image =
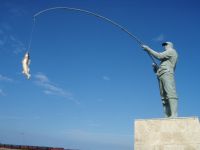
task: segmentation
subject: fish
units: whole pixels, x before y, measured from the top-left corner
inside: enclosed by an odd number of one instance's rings
[[[23,71],[21,72],[27,77],[25,78],[30,79],[31,76],[30,71],[30,67],[29,67],[31,62],[30,58],[30,54],[27,52],[26,52],[23,59],[22,60],[22,67]]]

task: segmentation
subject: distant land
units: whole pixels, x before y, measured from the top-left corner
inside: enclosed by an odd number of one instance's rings
[[[52,147],[38,146],[21,145],[4,144],[1,144],[0,142],[0,150],[76,150],[74,149],[67,149],[56,147]]]

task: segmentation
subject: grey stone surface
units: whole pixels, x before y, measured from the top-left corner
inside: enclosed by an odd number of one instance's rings
[[[134,143],[134,150],[200,150],[200,126],[199,119],[196,117],[192,117],[188,118],[183,118],[159,119],[137,120],[135,122],[135,127],[134,132],[135,130]]]

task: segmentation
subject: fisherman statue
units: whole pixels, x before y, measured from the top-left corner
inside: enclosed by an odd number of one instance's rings
[[[160,53],[157,52],[152,49],[148,46],[146,45],[142,45],[142,48],[146,51],[151,55],[160,61],[160,65],[158,66],[155,64],[152,65],[155,73],[156,73],[159,83],[160,93],[162,101],[163,109],[164,109],[165,117],[168,117],[173,118],[178,116],[177,112],[178,98],[177,96],[175,83],[174,74],[176,66],[178,55],[176,51],[173,47],[173,43],[169,42],[164,42],[166,43],[162,43],[163,48],[164,46],[164,51]]]

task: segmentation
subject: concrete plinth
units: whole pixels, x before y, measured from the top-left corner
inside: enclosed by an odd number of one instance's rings
[[[196,117],[193,117],[189,118],[183,118],[161,119],[156,119],[140,120],[136,120],[135,123],[135,127],[134,132],[135,130],[134,143],[134,150],[200,150],[200,126],[199,119]]]

